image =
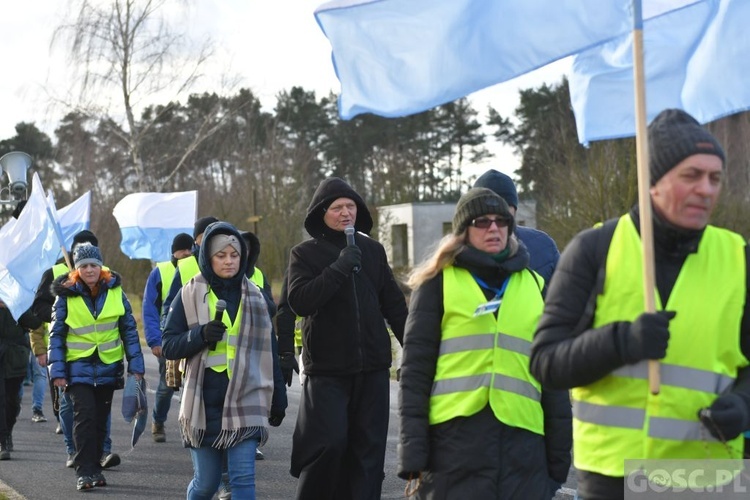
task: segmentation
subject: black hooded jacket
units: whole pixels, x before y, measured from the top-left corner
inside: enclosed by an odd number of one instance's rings
[[[407,309],[404,296],[394,279],[383,246],[366,236],[372,228],[372,218],[362,198],[345,182],[338,178],[329,178],[321,183],[311,200],[304,226],[312,238],[294,247],[291,252],[288,285],[288,303],[297,315],[306,317],[303,330],[303,364],[307,374],[342,375],[388,368],[391,363],[391,344],[385,321],[387,321],[397,339],[402,342]],[[355,242],[362,252],[362,264],[360,272],[347,276],[329,266],[338,259],[340,251],[346,246],[345,233],[328,228],[323,219],[325,209],[335,200],[342,197],[352,199],[357,206]]]

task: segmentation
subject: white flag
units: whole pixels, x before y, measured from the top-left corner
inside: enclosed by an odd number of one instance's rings
[[[59,249],[59,242],[55,232],[54,224],[48,211],[43,188],[36,172],[32,181],[32,191],[24,208],[17,220],[12,220],[1,229],[2,245],[0,245],[0,297],[16,320],[32,305],[37,288],[43,273],[55,263]]]
[[[177,234],[184,232],[191,234],[195,220],[197,201],[197,191],[171,193],[136,193],[125,196],[113,209],[113,214],[120,227],[122,238],[120,246],[122,252],[132,259],[149,259],[155,261],[164,261],[171,258],[171,242]]]

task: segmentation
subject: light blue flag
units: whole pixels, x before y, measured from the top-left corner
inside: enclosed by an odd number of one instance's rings
[[[35,173],[32,182],[32,191],[24,208],[17,220],[13,219],[0,229],[0,293],[0,299],[8,308],[16,321],[32,305],[38,284],[44,271],[48,269],[55,263],[60,243],[56,234],[54,224],[50,217],[42,186],[37,173]]]
[[[65,249],[70,249],[72,245],[74,236],[79,232],[90,228],[90,213],[91,193],[88,191],[68,205],[58,210],[54,210],[55,203],[52,193],[48,193],[47,200],[48,204],[53,211],[53,214],[60,226],[63,237]],[[62,257],[62,251],[60,250],[57,257]]]
[[[113,208],[113,214],[120,227],[122,237],[120,247],[122,252],[132,259],[148,259],[158,262],[171,259],[171,242],[177,234],[184,232],[191,234],[195,220],[197,200],[197,191],[171,193],[138,193],[127,195]]]
[[[423,111],[512,78],[632,31],[632,0],[337,0],[322,5],[315,12],[316,19],[332,45],[334,67],[341,84],[338,113],[344,120],[368,112],[387,117],[398,117]],[[665,0],[645,0],[662,5]],[[644,5],[644,18],[648,17],[648,11]]]
[[[750,56],[750,37],[747,32],[750,21],[750,0],[705,0],[645,21],[643,30],[647,117],[648,123],[664,108],[679,108],[685,110],[703,124],[727,115],[750,109],[750,67],[747,63]],[[597,48],[584,52],[574,58],[570,80],[571,99],[576,118],[579,140],[584,144],[596,140],[635,136],[632,36],[625,36]]]

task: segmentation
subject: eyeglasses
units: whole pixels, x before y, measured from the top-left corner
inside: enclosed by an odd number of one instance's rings
[[[508,227],[510,223],[510,219],[503,217],[494,218],[484,217],[479,217],[471,221],[470,225],[480,229],[489,229],[493,223],[499,228]]]

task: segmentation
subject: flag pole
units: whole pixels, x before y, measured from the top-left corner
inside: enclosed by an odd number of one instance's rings
[[[645,311],[651,313],[656,311],[655,298],[655,274],[652,211],[650,196],[650,179],[648,147],[645,78],[643,48],[643,33],[642,0],[633,0],[634,25],[633,36],[633,52],[635,97],[636,137],[636,147],[640,228],[643,258],[643,275]],[[656,360],[648,360],[649,388],[652,395],[660,394],[660,363]]]

